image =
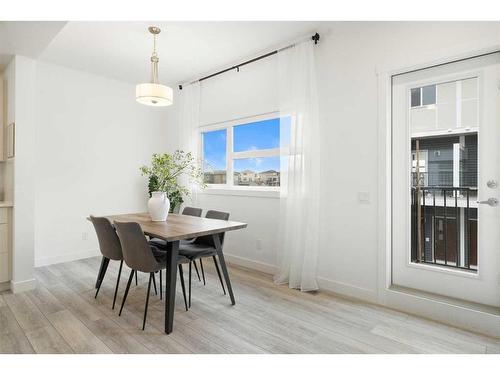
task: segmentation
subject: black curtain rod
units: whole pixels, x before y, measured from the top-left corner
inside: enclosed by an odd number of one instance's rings
[[[273,51],[246,61],[241,63],[209,75],[201,78],[196,81],[200,82],[208,79],[224,73],[235,69],[239,72],[239,68],[246,65],[257,61],[271,56],[276,54],[280,51],[279,50],[275,50]],[[320,38],[320,34],[316,33],[311,37],[311,40],[313,40],[315,45],[317,44]],[[179,84],[179,89],[182,90],[183,86]]]

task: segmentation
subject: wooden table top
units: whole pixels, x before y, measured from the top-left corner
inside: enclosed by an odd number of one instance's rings
[[[138,222],[144,233],[168,241],[177,241],[183,239],[187,239],[200,236],[213,234],[240,229],[246,228],[248,224],[239,222],[204,218],[187,215],[173,214],[169,214],[166,222],[152,222],[148,213],[129,213],[131,214],[108,215],[103,215],[112,222],[116,221],[121,222]]]

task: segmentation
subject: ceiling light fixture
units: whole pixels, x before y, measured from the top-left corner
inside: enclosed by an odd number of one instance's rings
[[[153,52],[151,58],[151,83],[143,83],[136,85],[136,99],[139,103],[151,106],[167,106],[173,104],[173,90],[169,87],[158,83],[158,65],[159,59],[156,50],[156,36],[161,32],[160,28],[154,26],[147,28],[152,35],[153,33]]]

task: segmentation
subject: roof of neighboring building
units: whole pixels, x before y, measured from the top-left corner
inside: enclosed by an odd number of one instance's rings
[[[280,173],[274,170],[268,170],[266,171],[258,172],[261,174],[265,174],[276,173]]]

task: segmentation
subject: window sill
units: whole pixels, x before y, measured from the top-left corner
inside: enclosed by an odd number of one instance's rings
[[[267,198],[273,198],[277,199],[280,198],[280,193],[279,189],[267,188],[251,188],[229,187],[210,187],[210,186],[198,193],[204,195],[213,195],[236,196],[254,197]]]

